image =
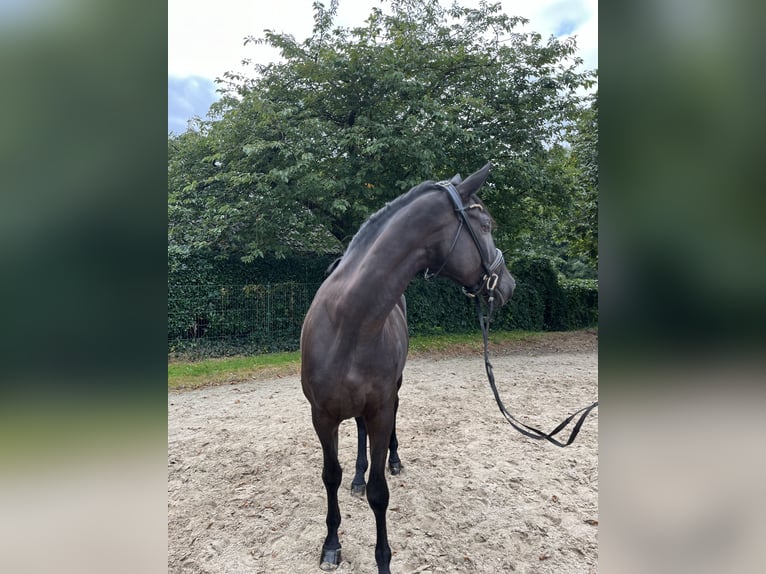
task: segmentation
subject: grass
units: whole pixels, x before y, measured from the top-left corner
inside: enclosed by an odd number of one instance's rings
[[[190,389],[214,385],[229,384],[258,378],[287,376],[297,374],[300,368],[300,352],[294,351],[252,356],[245,356],[211,359],[193,362],[172,362],[168,364],[168,389],[173,390]],[[431,335],[413,337],[410,342],[410,357],[437,353],[442,356],[447,356],[473,352],[480,353],[482,349],[482,337],[478,331],[472,333]],[[495,344],[511,343],[543,338],[547,333],[522,331],[491,332],[490,341]]]
[[[168,389],[198,388],[204,386],[231,383],[266,376],[281,376],[297,373],[300,365],[300,352],[284,352],[253,356],[242,356],[202,360],[197,362],[172,362],[168,364]]]
[[[477,330],[477,332],[452,334],[429,335],[413,337],[410,342],[410,356],[425,355],[436,353],[449,355],[473,351],[480,352],[483,348],[483,341],[481,333]],[[545,332],[515,331],[499,331],[490,333],[490,342],[497,344],[525,341],[531,338],[541,338],[545,336]]]

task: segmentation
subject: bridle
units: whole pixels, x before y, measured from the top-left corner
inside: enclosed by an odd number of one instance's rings
[[[458,229],[442,265],[434,274],[425,269],[424,278],[428,280],[438,275],[444,268],[456,245],[463,227],[467,228],[478,250],[484,274],[477,284],[471,287],[462,287],[463,293],[476,301],[477,313],[483,336],[485,367],[489,383],[499,409],[511,426],[523,435],[533,439],[544,439],[561,448],[570,445],[578,434],[587,415],[598,405],[598,401],[577,411],[568,417],[549,433],[547,433],[518,421],[506,408],[501,400],[497,389],[488,351],[489,342],[488,338],[491,319],[494,309],[494,294],[499,278],[497,271],[504,262],[502,251],[496,247],[495,257],[490,264],[485,256],[479,238],[468,220],[466,209],[483,208],[478,204],[464,206],[458,191],[450,181],[437,182],[436,186],[446,191],[455,208],[459,224]],[[578,414],[580,415],[567,441],[562,443],[554,437],[570,423]],[[486,317],[483,312],[480,294],[486,288],[488,311]]]
[[[449,181],[441,181],[434,185],[446,191],[454,206],[459,225],[454,238],[442,264],[436,272],[430,273],[428,267],[424,273],[424,277],[427,281],[439,275],[446,265],[457,243],[464,225],[466,227],[479,253],[484,274],[477,283],[470,287],[462,286],[463,293],[468,297],[473,298],[486,289],[489,301],[494,299],[494,293],[499,277],[496,271],[504,264],[504,257],[501,249],[495,248],[495,256],[491,262],[486,258],[480,241],[468,218],[466,211],[470,209],[483,209],[482,205],[476,204],[465,206],[454,184]]]

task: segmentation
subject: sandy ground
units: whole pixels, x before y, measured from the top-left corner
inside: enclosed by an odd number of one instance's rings
[[[388,518],[393,574],[450,572],[583,574],[598,572],[598,408],[591,414],[574,444],[564,449],[525,438],[512,429],[499,412],[488,387],[480,355],[411,358],[405,370],[397,425],[403,474],[387,478],[391,495]],[[175,573],[316,573],[325,527],[326,502],[321,476],[321,450],[310,422],[310,412],[297,375],[168,394],[168,571]],[[591,331],[493,350],[493,365],[500,392],[509,410],[527,423],[549,430],[571,412],[591,403],[597,396],[597,335]],[[340,495],[342,521],[340,533],[344,561],[337,572],[376,573],[374,557],[374,518],[365,500],[352,498],[349,491],[355,460],[355,424],[347,420],[340,428],[340,461],[344,471]]]

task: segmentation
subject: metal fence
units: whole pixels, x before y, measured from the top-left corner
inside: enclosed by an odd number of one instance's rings
[[[170,357],[187,358],[294,350],[298,348],[302,322],[320,283],[291,283],[236,285],[192,285],[168,284],[168,352]]]

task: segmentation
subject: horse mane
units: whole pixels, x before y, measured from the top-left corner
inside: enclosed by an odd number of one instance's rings
[[[369,217],[362,225],[352,239],[344,253],[344,256],[348,254],[353,250],[367,247],[378,235],[382,229],[394,214],[411,203],[425,192],[435,188],[435,182],[428,180],[412,188],[407,192],[399,196],[390,202],[386,203],[383,207]]]

